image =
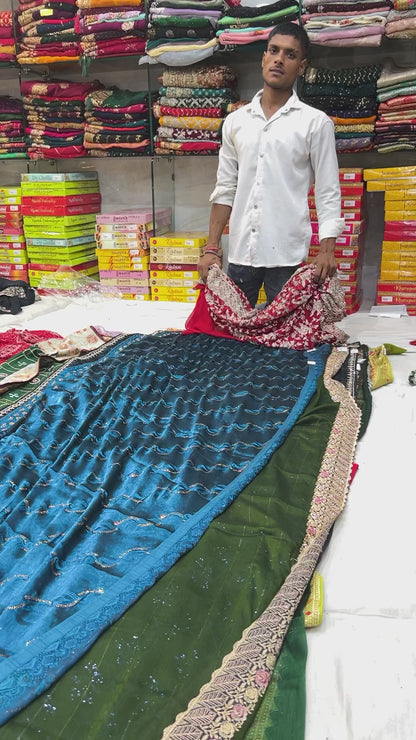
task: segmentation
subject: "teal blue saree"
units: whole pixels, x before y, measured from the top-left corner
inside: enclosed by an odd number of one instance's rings
[[[307,352],[285,349],[275,349],[228,339],[168,332],[147,336],[137,335],[117,337],[98,350],[56,367],[35,390],[0,412],[0,499],[1,507],[0,594],[2,609],[0,620],[0,719],[3,724],[64,675],[125,612],[130,613],[132,606],[153,598],[159,585],[195,548],[211,527],[268,466],[314,397],[330,351],[329,344]],[[272,581],[254,611],[260,613],[287,576],[287,565],[296,561],[302,540],[299,536],[280,576]],[[308,519],[308,503],[304,503],[300,533],[312,536],[313,525]],[[291,608],[291,619],[312,574],[307,571]],[[250,626],[254,614],[246,605],[236,630]],[[252,700],[247,708],[235,710],[235,730],[252,710]],[[212,655],[226,655],[236,634],[220,643]],[[112,737],[107,728],[87,737]],[[317,471],[309,479],[308,497],[313,492]],[[266,688],[266,673],[258,673],[262,691]],[[175,719],[171,712],[163,718],[163,727]],[[163,600],[153,616],[160,618],[164,605]],[[323,547],[322,537],[316,546],[318,553]],[[227,558],[223,560],[223,573],[227,573]],[[208,660],[207,681],[213,667]],[[151,731],[148,740],[159,737]],[[321,455],[314,464],[319,468]]]

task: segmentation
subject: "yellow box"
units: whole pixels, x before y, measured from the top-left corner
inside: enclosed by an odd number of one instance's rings
[[[196,232],[168,232],[162,236],[151,237],[150,242],[151,246],[159,247],[202,247],[206,245],[208,241],[208,235],[203,232]]]
[[[416,256],[408,258],[401,257],[399,253],[397,259],[393,258],[386,258],[382,257],[381,264],[381,270],[400,269],[410,269],[416,270]]]
[[[22,254],[16,255],[5,250],[0,253],[1,254],[0,259],[0,263],[11,264],[21,265],[25,265],[29,263],[29,259],[26,253],[22,255]]]
[[[5,186],[7,187],[0,187],[0,198],[7,197],[20,197],[21,195],[21,188],[19,187],[11,187]]]
[[[192,289],[194,288],[179,287],[153,286],[151,287],[152,295],[169,295],[173,296],[176,295],[185,297],[185,296],[189,295],[193,296],[200,291]]]
[[[193,271],[185,270],[180,271],[158,270],[150,270],[150,277],[154,279],[160,280],[175,279],[183,280],[188,279],[195,280],[199,280],[199,273],[197,270]]]
[[[394,201],[399,200],[412,201],[416,201],[416,188],[396,188],[386,187],[385,192],[385,197],[386,201]]]
[[[411,251],[416,250],[416,242],[412,241],[382,241],[382,252],[389,252],[393,251],[393,252],[405,250],[406,251]]]
[[[378,168],[365,168],[363,171],[363,179],[367,181],[372,180],[389,179],[397,177],[416,177],[416,166],[398,166],[400,167]]]
[[[416,187],[416,177],[405,177],[401,178],[397,178],[392,180],[385,180],[385,190],[401,190],[405,188],[412,188]]]
[[[382,269],[380,270],[379,281],[400,281],[402,280],[407,281],[416,281],[416,269],[412,270],[402,269]]]
[[[371,180],[367,182],[367,192],[372,192],[385,191],[385,182],[380,180],[375,180],[371,181]]]
[[[162,254],[158,248],[159,252],[153,252],[152,250],[157,248],[152,248],[150,256],[150,261],[154,263],[175,264],[185,264],[194,266],[196,271],[201,254],[187,253],[180,254],[172,248],[168,252],[167,248]]]
[[[411,211],[405,210],[385,210],[385,221],[416,221],[416,210]]]
[[[0,205],[21,205],[21,197],[19,196],[4,196],[0,195]]]
[[[415,220],[416,212],[416,197],[414,201],[410,200],[394,199],[389,199],[387,196],[387,192],[386,190],[385,199],[385,211],[405,211],[413,213],[413,218],[408,220]]]
[[[405,260],[416,260],[416,250],[402,250],[398,251],[382,251],[381,262],[383,264],[386,262]]]
[[[194,279],[160,279],[150,278],[150,286],[161,287],[167,287],[174,288],[172,287],[192,288],[197,281]]]
[[[157,301],[162,302],[179,302],[192,303],[196,303],[198,295],[192,296],[187,296],[181,297],[177,295],[173,296],[161,295],[163,294],[153,295],[152,293],[151,300],[157,302]]]

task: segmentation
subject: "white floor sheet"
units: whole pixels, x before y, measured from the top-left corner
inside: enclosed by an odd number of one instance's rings
[[[416,740],[416,423],[416,387],[409,384],[408,377],[411,370],[416,370],[416,347],[408,343],[416,338],[416,317],[375,317],[362,310],[341,322],[351,338],[373,347],[385,342],[397,344],[409,350],[405,355],[390,356],[395,382],[373,391],[373,411],[367,430],[357,447],[356,458],[359,468],[350,489],[347,505],[335,525],[332,538],[318,568],[324,580],[324,617],[320,627],[308,630],[306,740]],[[45,297],[15,316],[0,315],[0,332],[12,327],[53,330],[65,335],[90,324],[114,330],[149,333],[164,328],[182,329],[193,304],[138,302],[96,297],[69,298]]]

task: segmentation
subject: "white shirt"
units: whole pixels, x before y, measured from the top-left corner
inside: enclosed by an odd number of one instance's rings
[[[222,130],[222,146],[219,153],[216,187],[210,197],[210,202],[232,206],[229,228],[228,262],[259,267],[287,266],[300,264],[308,255],[311,233],[310,218],[307,198],[311,186],[315,181],[315,195],[319,226],[319,238],[336,237],[344,230],[344,219],[340,218],[341,208],[338,161],[336,155],[333,121],[324,113],[303,103],[294,91],[286,104],[267,120],[259,102],[263,91],[259,91],[250,103],[226,116]]]

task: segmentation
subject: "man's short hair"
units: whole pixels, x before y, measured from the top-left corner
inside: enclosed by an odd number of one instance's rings
[[[278,34],[291,36],[297,39],[301,45],[304,58],[308,58],[310,47],[310,40],[306,31],[302,26],[292,22],[286,21],[275,26],[270,33],[267,40],[267,46],[273,37]]]

